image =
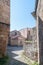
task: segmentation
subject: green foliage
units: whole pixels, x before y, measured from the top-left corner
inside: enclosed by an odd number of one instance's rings
[[[27,41],[26,39],[25,43],[28,44],[34,42],[32,41]]]
[[[0,65],[5,65],[7,62],[9,58],[8,56],[4,56],[3,58],[0,58]]]
[[[31,65],[39,65],[38,62],[35,62]]]
[[[24,51],[22,54],[22,58],[23,56],[27,64],[28,65],[39,65],[38,62],[35,61],[31,62],[31,59],[26,56]]]

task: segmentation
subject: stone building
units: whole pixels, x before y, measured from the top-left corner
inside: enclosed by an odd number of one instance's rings
[[[10,32],[10,37],[11,41],[10,45],[20,45],[18,46],[22,45],[23,46],[25,40],[31,40],[32,39],[30,29],[29,28],[25,28],[18,31],[16,30]]]
[[[23,46],[24,41],[25,39],[21,34],[19,31],[15,30],[13,31],[11,31],[10,34],[10,44],[8,45],[15,46]]]
[[[36,0],[35,9],[35,11],[31,14],[36,18],[36,22],[37,34],[37,40],[38,52],[38,61],[39,65],[43,65],[43,0]]]
[[[0,57],[5,55],[6,53],[6,48],[8,43],[8,39],[10,28],[10,0],[0,0]]]
[[[19,30],[19,31],[23,37],[27,38],[27,34],[28,28],[26,28]]]
[[[21,35],[26,39],[24,40],[31,40],[32,36],[31,38],[31,30],[30,32],[31,28],[25,28],[18,31],[22,34]]]

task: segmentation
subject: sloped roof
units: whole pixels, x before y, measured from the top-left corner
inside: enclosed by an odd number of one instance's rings
[[[31,13],[34,18],[36,19],[36,14],[34,10],[32,13]]]
[[[20,38],[18,37],[25,39],[22,35],[17,35],[15,36],[10,37],[13,39]]]
[[[36,14],[38,3],[39,0],[36,0],[35,3],[35,10],[31,13],[34,18],[36,19]]]

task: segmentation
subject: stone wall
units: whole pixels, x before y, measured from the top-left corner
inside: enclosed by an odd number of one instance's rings
[[[35,12],[33,13],[35,16],[36,20],[36,24],[37,32],[36,31],[37,35],[37,43],[38,55],[38,61],[39,65],[43,65],[43,0],[36,0],[35,5]]]
[[[26,56],[33,60],[37,61],[38,59],[38,54],[37,41],[37,32],[36,27],[34,27],[30,29],[30,35],[28,36],[30,36],[28,40],[27,41],[26,43],[25,41],[23,48],[24,46],[24,51],[26,55]]]
[[[0,22],[7,23],[5,24],[10,24],[10,0],[0,0]]]
[[[3,55],[4,56],[6,52],[6,49],[8,42],[9,30],[9,25],[4,24],[0,23],[0,56]]]
[[[37,17],[36,22],[37,20],[37,39],[38,51],[38,63],[41,65],[43,65],[43,49],[42,51],[43,47],[42,48],[43,44],[43,0],[38,0],[38,4],[36,13]]]
[[[36,49],[34,48],[32,43],[30,42],[24,42],[24,46],[23,49],[24,47],[24,52],[26,56],[32,60],[37,61],[38,59],[38,54]]]
[[[18,46],[18,38],[14,38],[16,39],[12,38],[11,41],[10,45],[13,46]]]
[[[8,38],[10,30],[10,0],[0,0],[0,57],[5,55],[6,54],[6,50],[8,41]]]
[[[32,38],[33,44],[32,42],[34,49],[35,47],[38,51],[37,44],[37,30],[35,26],[33,29],[32,27]]]
[[[39,31],[38,29],[39,33],[39,60],[41,64],[39,65],[43,65],[43,22],[40,18],[39,16],[39,22],[38,20],[39,24],[38,27],[39,25]]]

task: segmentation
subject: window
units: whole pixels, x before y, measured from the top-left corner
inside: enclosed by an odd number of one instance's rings
[[[30,31],[28,31],[29,36],[30,35]]]
[[[17,32],[15,32],[15,35],[17,35]]]

